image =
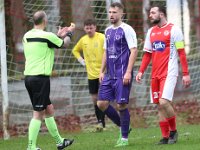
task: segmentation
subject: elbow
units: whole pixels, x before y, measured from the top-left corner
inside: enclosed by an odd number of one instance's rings
[[[76,50],[72,49],[72,53],[75,57],[75,51]]]
[[[138,53],[138,49],[136,48],[135,47],[132,51],[132,52],[136,57]]]
[[[136,56],[138,53],[138,49],[136,47],[135,52]]]

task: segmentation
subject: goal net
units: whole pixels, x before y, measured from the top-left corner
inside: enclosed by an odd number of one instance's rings
[[[70,126],[71,122],[69,121],[63,121],[63,115],[66,119],[69,116],[74,117],[77,122],[86,123],[95,123],[93,105],[88,90],[88,82],[85,68],[81,66],[71,53],[73,47],[84,33],[83,28],[83,21],[87,18],[95,18],[97,22],[98,31],[102,33],[109,23],[107,15],[107,11],[108,5],[115,0],[64,0],[60,1],[52,0],[21,0],[13,1],[11,0],[5,1],[6,28],[8,79],[8,85],[9,107],[10,112],[9,119],[10,127],[16,129],[17,132],[11,134],[24,134],[27,130],[27,126],[32,116],[32,107],[26,90],[25,90],[23,73],[24,67],[24,58],[22,44],[21,42],[23,35],[27,30],[32,28],[32,16],[35,11],[40,10],[44,10],[48,16],[48,25],[47,30],[56,33],[58,26],[69,26],[71,22],[75,23],[77,27],[71,45],[66,49],[55,49],[55,63],[51,80],[51,100],[55,107],[55,114],[60,125],[67,124]],[[138,44],[139,54],[134,69],[134,76],[136,75],[142,56],[142,49],[144,38],[148,25],[147,19],[148,15],[146,8],[149,4],[145,1],[141,0],[122,0],[125,7],[124,21],[131,25],[136,31],[138,38]],[[192,80],[192,86],[187,90],[182,87],[180,75],[175,94],[175,99],[180,100],[199,100],[200,82],[199,76],[200,72],[200,64],[199,43],[195,35],[191,35],[190,52],[187,56]],[[133,83],[130,98],[130,108],[145,108],[144,114],[146,118],[150,118],[153,111],[154,113],[154,107],[149,104],[149,88],[151,65],[145,72],[142,84]],[[2,107],[2,94],[0,100],[0,106]],[[2,117],[2,111],[0,111],[0,118]],[[2,119],[0,119],[0,127],[2,123]],[[155,121],[155,119],[150,121],[150,123]],[[76,116],[80,117],[79,121]]]

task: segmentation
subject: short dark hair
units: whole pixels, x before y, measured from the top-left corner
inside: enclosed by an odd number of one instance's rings
[[[91,25],[95,25],[96,27],[96,21],[93,19],[88,19],[84,21],[84,26]]]
[[[117,7],[121,9],[122,10],[124,10],[124,5],[123,4],[118,2],[115,2],[111,4],[110,7],[115,8],[113,7]]]
[[[42,23],[46,16],[46,13],[43,11],[38,11],[34,13],[33,17],[33,21],[35,25],[39,25],[42,24]]]
[[[166,16],[167,16],[166,9],[166,5],[157,3],[153,3],[150,8],[157,7],[158,7],[159,12],[161,12]]]

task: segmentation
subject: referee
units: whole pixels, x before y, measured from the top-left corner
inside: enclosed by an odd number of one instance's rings
[[[30,122],[28,132],[28,146],[27,150],[42,150],[36,146],[38,134],[41,126],[41,122],[43,118],[47,127],[49,132],[55,140],[57,145],[57,149],[61,150],[73,143],[73,140],[62,138],[59,133],[57,127],[54,117],[54,108],[51,102],[49,97],[50,93],[50,78],[54,62],[54,48],[58,48],[65,47],[70,43],[70,39],[75,28],[75,25],[71,25],[70,27],[59,28],[57,35],[53,33],[44,31],[47,25],[47,14],[43,11],[37,11],[33,16],[34,28],[29,31],[24,35],[23,40],[24,52],[26,61],[25,62],[25,69],[24,73],[25,77],[25,86],[29,94],[30,98],[33,108],[33,116]]]

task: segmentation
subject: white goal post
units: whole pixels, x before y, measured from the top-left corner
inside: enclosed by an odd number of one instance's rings
[[[0,42],[0,46],[1,54],[0,52],[1,58],[1,80],[2,98],[2,104],[3,124],[3,135],[4,139],[9,139],[8,127],[9,117],[9,103],[8,94],[7,71],[7,64],[6,47],[6,40],[5,23],[5,13],[4,4],[4,0],[0,0],[0,33],[1,37]]]

